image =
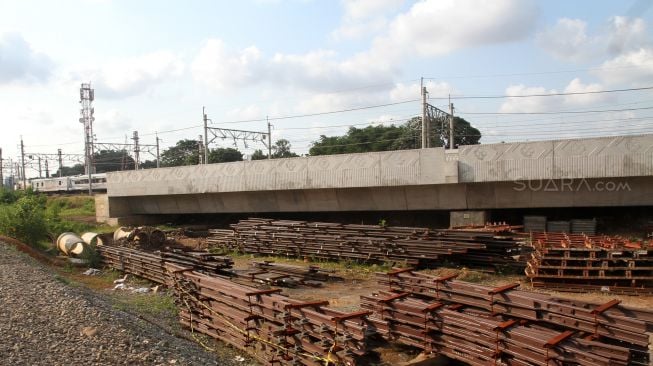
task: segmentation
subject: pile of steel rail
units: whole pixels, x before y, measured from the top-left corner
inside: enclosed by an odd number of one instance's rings
[[[251,264],[255,271],[248,274],[253,275],[261,275],[272,274],[277,276],[274,278],[291,278],[303,282],[313,281],[326,282],[342,281],[343,278],[334,275],[335,270],[329,270],[313,265],[306,267],[275,263],[271,261],[254,261]]]
[[[160,252],[148,252],[141,250],[128,247],[122,247],[102,245],[96,247],[104,265],[122,272],[132,274],[146,279],[156,283],[162,284],[166,284],[166,273]]]
[[[385,338],[441,354],[474,365],[649,365],[649,332],[653,331],[653,312],[621,306],[618,300],[597,304],[555,298],[539,293],[517,290],[518,284],[495,288],[454,280],[453,276],[437,277],[404,270],[377,274],[379,283],[388,289],[369,296],[362,296],[362,307],[375,313],[368,318],[374,330]]]
[[[457,261],[464,265],[482,267],[514,266],[522,269],[526,263],[521,260],[520,244],[523,238],[511,234],[499,235],[493,230],[437,230],[415,227],[390,227],[375,225],[366,225],[263,219],[251,218],[232,225],[233,231],[225,230],[210,230],[209,245],[221,248],[225,251],[235,251],[267,255],[336,260],[352,260],[370,262],[401,262],[413,265],[432,265],[440,261]]]
[[[174,264],[166,264],[166,268],[169,272],[169,286],[174,289],[180,311],[180,322],[195,332],[202,333],[231,345],[248,353],[258,359],[263,364],[300,365],[357,365],[366,352],[365,343],[366,317],[369,312],[344,313],[327,308],[328,301],[308,302],[294,301],[280,294],[278,289],[262,290],[238,284],[221,278],[205,275]]]
[[[544,287],[564,291],[574,291],[597,290],[605,292],[630,294],[643,293],[653,293],[653,246],[645,242],[634,242],[619,237],[599,236],[590,236],[578,234],[552,233],[533,233],[532,243],[534,250],[525,270],[526,275],[530,278],[534,287]]]
[[[206,251],[190,251],[172,248],[161,251],[162,260],[168,262],[193,268],[195,270],[200,272],[209,273],[224,274],[225,270],[231,269],[234,263],[231,257],[214,254]]]
[[[218,274],[229,275],[233,262],[231,258],[217,255],[206,252],[202,252],[184,251],[180,249],[170,249],[162,251],[150,252],[128,247],[122,247],[101,245],[96,247],[104,265],[117,270],[144,278],[156,283],[162,284],[166,284],[166,272],[164,266],[165,262],[173,263],[193,268],[198,271],[213,274]]]

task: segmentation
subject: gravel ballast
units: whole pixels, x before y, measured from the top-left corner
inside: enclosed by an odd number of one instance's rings
[[[0,364],[21,365],[222,365],[244,365],[233,359],[233,354],[223,356],[208,352],[195,343],[172,335],[153,324],[142,320],[137,317],[114,308],[109,300],[85,288],[69,285],[60,280],[45,267],[31,258],[0,242],[0,358]]]

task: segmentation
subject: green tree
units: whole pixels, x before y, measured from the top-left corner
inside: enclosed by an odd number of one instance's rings
[[[140,168],[143,169],[150,169],[155,168],[157,167],[157,163],[155,158],[154,160],[147,160],[141,163],[140,164]]]
[[[412,149],[421,148],[421,117],[414,117],[404,124],[397,126],[393,125],[387,126],[382,125],[365,127],[361,129],[352,127],[343,136],[329,136],[321,135],[318,141],[315,141],[309,151],[309,155],[326,155],[335,154]],[[464,119],[455,117],[454,138],[454,146],[479,144],[481,136],[480,131],[473,127]],[[430,147],[444,147],[448,140],[448,124],[433,123],[430,127]]]
[[[64,176],[68,176],[79,175],[84,174],[85,169],[83,164],[76,164],[72,167],[70,167],[64,166],[60,169],[62,174],[60,175]],[[58,170],[53,174],[51,176],[59,177],[59,170]]]
[[[102,150],[94,153],[94,164],[96,173],[101,173],[133,169],[135,163],[133,159],[126,150]]]
[[[198,141],[187,139],[177,141],[175,146],[170,147],[164,150],[161,154],[161,165],[165,167],[195,165],[199,163],[199,150]]]
[[[243,161],[243,154],[239,150],[232,148],[218,148],[210,150],[209,155],[209,163],[219,163],[228,162]]]
[[[280,139],[275,142],[272,148],[272,158],[281,158],[298,157],[298,155],[291,151],[291,146],[290,142],[286,139]]]
[[[252,160],[263,160],[268,158],[268,155],[263,153],[263,151],[259,149],[258,149],[254,151],[250,158]]]

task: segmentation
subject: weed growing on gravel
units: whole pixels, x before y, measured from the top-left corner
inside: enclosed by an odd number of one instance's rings
[[[72,283],[68,278],[57,275],[54,276],[55,280],[56,280],[66,285],[71,285]]]
[[[121,295],[115,296],[113,307],[120,310],[127,311],[133,311],[139,313],[148,315],[157,318],[176,316],[177,312],[177,308],[172,297],[167,294],[155,293],[149,293],[151,294]]]

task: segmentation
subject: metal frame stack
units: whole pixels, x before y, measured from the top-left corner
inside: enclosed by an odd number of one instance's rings
[[[166,267],[169,273],[169,286],[174,288],[180,310],[180,322],[195,332],[199,332],[227,343],[252,355],[264,364],[303,366],[333,365],[352,366],[359,364],[366,353],[365,342],[368,312],[344,313],[327,308],[328,301],[301,302],[292,300],[280,294],[281,289],[262,290],[196,272],[184,267],[168,263]]]
[[[420,348],[426,351],[440,353],[472,365],[548,365],[552,364],[575,365],[649,365],[649,334],[653,329],[653,312],[621,306],[618,300],[597,304],[558,299],[542,294],[518,290],[519,283],[495,288],[454,280],[454,276],[437,277],[404,270],[396,270],[389,273],[377,273],[378,282],[389,290],[362,297],[362,308],[375,312],[369,319],[377,333],[388,339]]]
[[[594,290],[615,293],[636,294],[653,293],[653,250],[648,242],[632,242],[619,237],[578,235],[574,234],[554,233],[533,233],[532,243],[534,250],[528,263],[525,272],[534,287],[544,287],[564,291],[579,291]]]

